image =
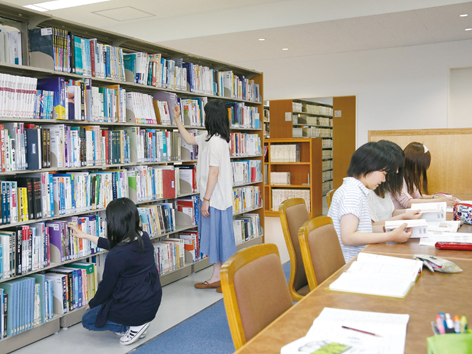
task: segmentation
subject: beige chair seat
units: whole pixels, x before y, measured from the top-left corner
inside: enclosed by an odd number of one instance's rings
[[[234,345],[237,350],[248,341],[293,305],[276,244],[268,243],[249,247],[238,252],[228,259],[223,265],[220,272],[222,289],[227,317]]]
[[[307,285],[297,290],[297,293],[302,296],[303,296],[307,295],[310,291],[310,289],[309,285]]]

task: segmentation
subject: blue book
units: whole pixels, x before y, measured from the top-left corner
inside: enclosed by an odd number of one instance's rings
[[[46,28],[39,28],[31,29],[28,31],[30,50],[29,54],[30,60],[30,65],[34,67],[38,67],[53,70],[57,70],[57,67],[55,65],[55,60],[53,40],[53,30],[50,26]]]
[[[4,289],[2,288],[0,288],[0,340],[4,338],[4,297]]]
[[[53,178],[53,174],[51,173],[49,173],[49,186],[50,204],[50,211],[51,217],[55,216],[54,207],[54,197]]]
[[[64,120],[67,119],[66,114],[65,108],[66,102],[66,92],[65,79],[62,77],[53,77],[49,78],[44,78],[38,79],[37,84],[37,89],[44,90],[53,91],[53,109],[54,113],[53,118],[56,119],[60,119]]]
[[[7,311],[7,327],[6,336],[10,336],[14,335],[16,331],[15,330],[13,321],[14,317],[13,313],[14,311],[14,305],[13,305],[15,294],[15,287],[13,282],[7,282],[3,283],[0,283],[0,290],[1,288],[3,290],[3,294],[7,294],[8,298]]]
[[[26,153],[27,165],[28,165],[27,169],[32,170],[37,170],[41,169],[42,165],[41,158],[41,130],[37,128],[33,128],[31,129],[25,129],[27,141],[27,149]]]

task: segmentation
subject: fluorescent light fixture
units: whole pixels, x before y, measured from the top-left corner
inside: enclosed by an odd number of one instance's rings
[[[461,14],[460,17],[466,17],[469,15],[467,14]]]
[[[259,38],[259,41],[265,41],[265,39],[263,38]]]
[[[103,2],[111,0],[54,0],[56,1],[51,1],[33,4],[24,6],[25,7],[39,11],[48,11],[61,9],[86,5]]]
[[[47,9],[43,8],[33,5],[26,5],[22,7],[28,8],[32,10],[38,11],[39,12],[43,12],[48,11]]]
[[[472,28],[466,28],[465,31],[472,31]]]
[[[281,50],[286,51],[288,50],[288,48],[284,48]]]

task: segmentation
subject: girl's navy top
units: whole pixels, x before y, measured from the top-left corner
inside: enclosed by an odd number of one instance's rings
[[[97,328],[103,327],[108,320],[120,324],[128,326],[137,326],[149,322],[154,319],[161,302],[162,292],[159,276],[154,259],[154,249],[151,241],[147,233],[143,231],[144,250],[139,253],[137,240],[130,242],[122,242],[109,251],[106,257],[102,280],[94,297],[89,303],[90,309],[102,304],[95,324]],[[109,249],[109,241],[105,238],[99,238],[97,247]]]

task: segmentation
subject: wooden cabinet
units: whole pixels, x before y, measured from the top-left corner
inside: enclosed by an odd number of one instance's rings
[[[309,209],[310,217],[314,217],[322,214],[322,138],[271,138],[265,140],[266,147],[265,154],[264,171],[266,178],[266,183],[264,187],[265,213],[266,216],[279,216],[278,205],[285,199],[297,197],[303,197]],[[290,184],[277,184],[274,173],[286,173],[281,175],[283,176],[290,174]],[[286,148],[295,145],[295,148]]]

